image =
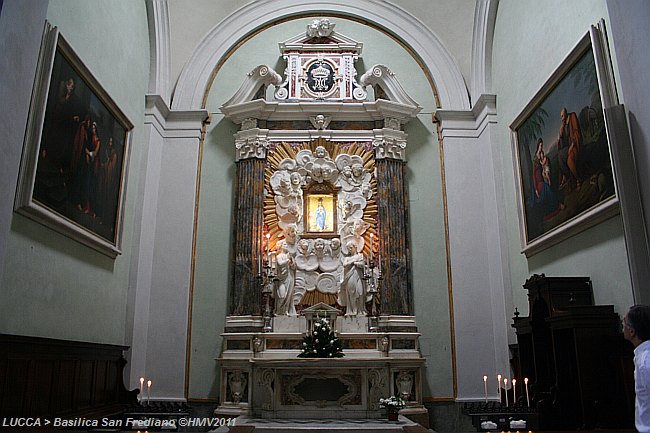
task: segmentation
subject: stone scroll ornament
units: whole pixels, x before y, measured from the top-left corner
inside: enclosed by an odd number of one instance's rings
[[[318,146],[314,149],[300,149],[293,158],[284,158],[278,163],[277,170],[269,177],[269,184],[272,191],[277,222],[283,238],[277,245],[279,288],[276,292],[276,314],[296,316],[295,304],[313,305],[318,302],[325,302],[331,305],[337,303],[347,307],[347,315],[363,314],[366,295],[357,274],[363,270],[364,233],[371,227],[364,219],[368,201],[372,196],[371,175],[364,167],[363,159],[358,155],[340,154],[333,160],[324,146]],[[320,184],[326,183],[337,188],[337,237],[326,239],[301,238],[307,223],[303,221],[304,209],[304,189],[315,183]],[[347,262],[354,263],[355,270],[346,277],[344,269]]]

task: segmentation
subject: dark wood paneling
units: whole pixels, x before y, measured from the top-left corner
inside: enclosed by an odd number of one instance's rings
[[[137,391],[127,391],[123,386],[122,373],[125,363],[122,353],[128,347],[122,346],[0,334],[0,416],[88,416],[117,413],[126,405],[136,401]]]
[[[512,326],[516,329],[521,376],[530,378],[531,403],[539,416],[539,428],[546,429],[625,428],[633,428],[634,408],[632,365],[632,347],[622,338],[620,320],[612,305],[594,305],[591,281],[585,277],[547,277],[543,275],[533,275],[523,286],[528,292],[530,317],[519,317],[517,312]]]

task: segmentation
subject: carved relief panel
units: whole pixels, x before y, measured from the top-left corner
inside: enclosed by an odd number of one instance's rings
[[[277,260],[281,291],[276,301],[275,314],[295,314],[295,305],[308,306],[321,302],[348,307],[346,312],[355,315],[362,312],[365,302],[361,279],[349,274],[355,272],[360,277],[358,266],[364,266],[364,255],[371,255],[371,236],[376,234],[376,204],[372,195],[375,188],[373,148],[371,142],[337,144],[321,139],[308,143],[282,143],[272,147],[269,152],[266,176],[268,183],[265,205],[265,225],[270,235],[270,248],[278,252]],[[348,295],[347,289],[360,294],[355,298]],[[351,269],[346,278],[346,266]]]

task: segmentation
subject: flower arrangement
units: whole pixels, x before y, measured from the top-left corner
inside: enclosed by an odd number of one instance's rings
[[[406,406],[406,402],[401,398],[397,396],[391,396],[387,398],[381,398],[379,401],[379,407],[387,409],[388,413],[397,413],[398,411]]]
[[[312,334],[308,335],[303,338],[303,351],[297,356],[303,358],[339,358],[344,356],[342,349],[342,344],[340,340],[332,330],[327,320],[320,318],[314,324],[314,328]]]

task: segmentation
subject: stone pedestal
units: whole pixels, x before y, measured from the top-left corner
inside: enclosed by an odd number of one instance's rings
[[[423,409],[421,399],[421,369],[424,359],[388,358],[290,359],[251,359],[246,362],[236,361],[226,362],[229,366],[224,368],[222,389],[226,392],[226,399],[215,413],[219,415],[247,414],[261,418],[312,418],[316,417],[331,418],[382,418],[385,412],[379,407],[379,399],[399,392],[399,381],[408,375],[411,386],[411,392],[408,399],[409,409]]]
[[[398,394],[408,403],[405,411],[415,414],[427,414],[422,404],[422,368],[425,360],[419,353],[418,332],[382,333],[359,332],[364,325],[355,319],[337,321],[337,327],[358,332],[339,332],[344,349],[345,358],[298,358],[302,345],[303,334],[292,326],[304,326],[304,322],[280,318],[282,332],[264,333],[224,333],[224,350],[219,361],[221,372],[220,405],[214,413],[219,416],[247,415],[267,419],[301,419],[317,417],[328,418],[385,418],[385,413],[379,406],[379,399]]]

